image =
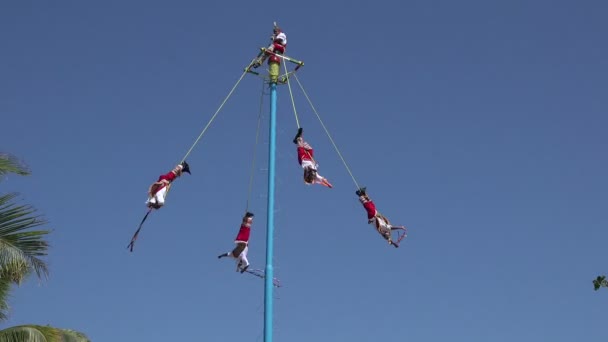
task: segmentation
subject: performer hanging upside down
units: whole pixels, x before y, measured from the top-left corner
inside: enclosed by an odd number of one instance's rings
[[[401,230],[406,231],[406,227],[402,226],[395,226],[391,225],[389,220],[384,216],[377,211],[374,203],[366,193],[366,188],[364,187],[356,191],[357,196],[359,196],[359,200],[363,205],[367,213],[368,219],[369,224],[374,224],[377,230],[388,242],[390,244],[397,248],[400,245],[392,240],[392,230]]]
[[[146,203],[149,208],[160,209],[164,205],[165,199],[169,185],[177,178],[181,176],[184,171],[191,174],[189,166],[186,161],[184,161],[178,165],[171,171],[163,175],[159,176],[158,181],[152,184],[149,189],[148,193],[149,197]]]
[[[286,49],[287,41],[286,35],[279,27],[275,25],[273,29],[273,34],[270,39],[271,39],[272,43],[268,46],[267,50],[279,54],[284,54]],[[253,63],[253,67],[257,68],[263,64],[266,59],[269,55],[269,53],[265,53]]]
[[[248,243],[250,236],[250,231],[252,222],[254,215],[253,213],[247,212],[244,216],[238,233],[235,240],[236,247],[230,252],[225,253],[218,256],[218,260],[224,257],[231,257],[236,259],[237,263],[237,272],[244,273],[248,268],[250,264],[247,258],[248,248]]]
[[[296,136],[293,141],[297,146],[298,158],[299,163],[304,170],[304,182],[309,185],[317,183],[331,188],[333,187],[328,181],[328,180],[317,173],[318,165],[314,159],[314,151],[310,145],[302,138],[303,128],[299,128]]]

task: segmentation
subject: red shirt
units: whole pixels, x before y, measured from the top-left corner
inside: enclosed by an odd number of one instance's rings
[[[377,211],[376,210],[375,204],[370,199],[370,201],[363,203],[363,205],[367,212],[368,220],[372,218],[376,215]]]
[[[172,182],[177,176],[172,171],[168,173],[160,176],[159,177],[156,183],[152,184],[149,190],[149,194],[152,196]]]
[[[163,180],[168,180],[166,181],[172,182],[176,177],[175,173],[172,172],[174,171],[170,171],[169,173],[159,176],[158,181],[159,182]]]
[[[235,241],[240,242],[248,242],[250,237],[250,227],[246,225],[241,225],[241,226],[237,235]]]
[[[314,157],[314,151],[311,147],[311,149],[306,149],[303,147],[298,147],[297,151],[298,153],[298,160],[301,166],[303,160],[310,160],[312,161]]]

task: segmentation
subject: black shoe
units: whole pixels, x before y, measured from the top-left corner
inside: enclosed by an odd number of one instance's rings
[[[186,161],[184,161],[179,165],[182,165],[183,168],[182,171],[191,174],[190,170],[189,165]]]
[[[243,269],[242,267],[241,273],[244,273],[249,267],[249,265],[245,266]]]
[[[220,255],[216,258],[221,259],[223,257],[224,257],[228,256],[226,254],[222,254]]]
[[[300,127],[298,130],[297,134],[294,139],[293,142],[294,144],[298,144],[298,138],[300,138],[301,137],[303,132],[303,128]]]
[[[363,188],[358,188],[360,189],[356,191],[357,196],[365,196],[366,194],[366,187],[361,187]]]

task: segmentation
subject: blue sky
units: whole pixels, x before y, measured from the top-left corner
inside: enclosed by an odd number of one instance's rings
[[[233,262],[215,256],[231,249],[245,206],[261,89],[260,79],[247,75],[188,158],[193,173],[177,180],[164,208],[148,218],[133,254],[124,249],[144,212],[147,186],[181,159],[257,51],[268,42],[274,20],[288,33],[287,54],[306,63],[297,74],[359,183],[365,185],[380,210],[395,223],[407,225],[410,234],[399,249],[390,248],[368,224],[351,179],[298,87],[293,88],[300,121],[320,163],[319,172],[334,184],[334,189],[304,186],[292,139],[297,129],[287,87],[279,87],[275,259],[275,273],[285,286],[275,292],[275,341],[371,341],[394,340],[437,341],[569,341],[604,337],[607,291],[593,292],[591,279],[608,271],[604,248],[607,240],[607,88],[606,3],[599,1],[379,1],[356,5],[345,1],[260,3],[229,1],[205,5],[200,1],[4,2],[0,5],[0,111],[2,119],[1,149],[23,158],[34,172],[31,177],[10,176],[2,182],[2,191],[18,191],[51,222],[50,279],[42,284],[33,279],[13,292],[9,325],[27,323],[48,324],[85,331],[93,341],[262,341],[263,324],[263,280],[234,272]],[[256,213],[250,248],[252,266],[263,269],[265,259],[267,112],[265,108],[250,210]]]

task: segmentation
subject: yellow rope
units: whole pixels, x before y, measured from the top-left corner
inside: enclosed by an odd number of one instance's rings
[[[186,154],[182,159],[180,163],[184,161],[187,158],[194,148],[213,121],[223,107],[226,102],[232,94],[247,72],[248,71],[245,71],[238,80],[220,106],[199,135],[195,141]]]
[[[298,128],[300,128],[299,120],[298,117],[295,105],[295,103],[292,91],[290,84],[289,77],[290,79],[287,68],[286,63],[283,63],[286,75],[286,78],[291,99],[296,122]]]
[[[254,172],[256,157],[256,153],[258,144],[261,121],[263,106],[263,101],[265,81],[262,81],[262,89],[260,99],[260,105],[258,117],[256,133],[255,142],[253,150],[253,155],[248,190],[246,206],[246,211],[249,211],[249,206],[252,189],[252,187],[254,176]]]
[[[326,127],[305,90],[298,78],[295,72],[293,75],[295,78],[306,98],[317,117],[334,147],[337,153],[341,159],[345,167],[352,179],[358,189],[360,188],[356,180],[346,162]]]

